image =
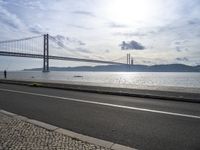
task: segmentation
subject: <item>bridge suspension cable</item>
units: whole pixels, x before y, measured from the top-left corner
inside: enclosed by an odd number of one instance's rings
[[[124,61],[126,57],[127,56],[123,56],[121,57],[120,57],[116,59],[110,60],[114,62],[121,60],[123,60]]]
[[[43,43],[42,38],[43,36],[41,35],[39,36],[35,36],[29,37],[18,39],[2,41],[0,41],[0,51],[6,52],[9,53],[7,52],[13,53],[11,52],[18,53],[23,53],[36,54],[40,54],[44,53],[42,51]]]
[[[73,57],[75,57],[79,56],[86,57],[84,56],[78,52],[76,51],[77,50],[66,46],[64,42],[65,41],[62,41],[53,36],[49,35],[49,39],[58,46],[56,47],[55,47],[52,45],[50,45],[54,47],[52,48],[56,48],[64,50],[65,51],[56,51],[57,55],[59,52],[63,57],[63,54]],[[52,53],[52,52],[53,51],[49,52]]]
[[[0,56],[9,56],[20,57],[37,58],[47,60],[47,61],[44,62],[48,62],[48,60],[48,59],[61,60],[72,61],[89,62],[93,63],[118,64],[124,64],[126,63],[116,62],[117,61],[123,58],[123,57],[110,61],[111,60],[107,61],[102,59],[93,59],[89,57],[84,56],[79,52],[74,49],[67,47],[64,42],[65,42],[47,34],[46,35],[42,35],[29,37],[18,39],[2,41],[0,41]],[[56,50],[56,48],[49,51],[49,39],[55,43],[60,47],[69,51],[64,51],[59,57],[58,53],[62,51],[60,51]],[[72,54],[76,56],[75,57],[70,56],[67,52]],[[44,55],[47,53],[49,55]],[[48,67],[48,63],[47,64],[47,69]],[[51,53],[54,52],[56,53]]]
[[[41,36],[35,36],[23,38],[19,39],[15,39],[11,40],[0,41],[0,44],[5,43],[7,43],[16,42],[29,40],[41,37],[43,37],[43,35],[39,35]]]

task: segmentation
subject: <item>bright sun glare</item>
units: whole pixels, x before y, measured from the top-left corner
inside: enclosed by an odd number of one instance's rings
[[[148,18],[152,15],[151,13],[149,4],[147,0],[146,1],[142,0],[113,0],[108,6],[106,12],[107,10],[107,13],[108,17],[112,19],[113,21],[126,23],[130,23],[134,21],[139,21],[148,20]]]

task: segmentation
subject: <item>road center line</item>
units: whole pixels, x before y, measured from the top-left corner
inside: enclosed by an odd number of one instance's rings
[[[8,89],[4,89],[0,88],[0,91],[3,91],[16,93],[32,95],[37,96],[52,98],[64,100],[73,101],[77,102],[93,104],[107,106],[120,108],[127,109],[136,110],[140,111],[156,113],[169,115],[185,117],[190,118],[200,119],[200,116],[199,116],[184,114],[170,112],[155,110],[151,109],[147,109],[143,108],[135,107],[120,105],[113,104],[107,103],[98,102],[90,101],[86,100],[78,99],[63,97],[56,96],[43,94],[34,93],[22,91],[12,90]]]

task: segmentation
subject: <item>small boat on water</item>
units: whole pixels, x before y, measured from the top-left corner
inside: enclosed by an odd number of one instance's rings
[[[84,77],[80,75],[79,75],[75,75],[72,77]]]

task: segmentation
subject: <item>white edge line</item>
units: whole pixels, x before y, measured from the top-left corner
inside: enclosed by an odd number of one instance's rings
[[[98,102],[85,100],[79,99],[70,98],[64,97],[55,96],[43,94],[34,93],[21,91],[5,89],[0,88],[0,91],[12,92],[14,93],[27,94],[37,96],[39,96],[53,98],[57,99],[73,101],[77,102],[93,104],[107,106],[121,108],[125,109],[136,110],[140,111],[156,113],[170,115],[174,116],[178,116],[190,118],[200,119],[200,116],[185,114],[171,112],[155,110],[151,109],[147,109],[143,108],[135,107],[120,105],[113,104],[107,103]]]
[[[116,150],[122,149],[125,150],[137,150],[137,149],[129,147],[115,143],[108,141],[103,140],[81,134],[77,133],[74,132],[69,130],[60,128],[46,123],[39,121],[30,119],[23,116],[12,113],[4,110],[0,109],[0,113],[1,113],[10,117],[12,117],[19,120],[32,124],[45,129],[47,130],[68,136],[72,138],[75,138],[81,141],[83,141],[92,144],[104,147],[109,149]],[[56,129],[52,129],[52,126],[55,128]]]

